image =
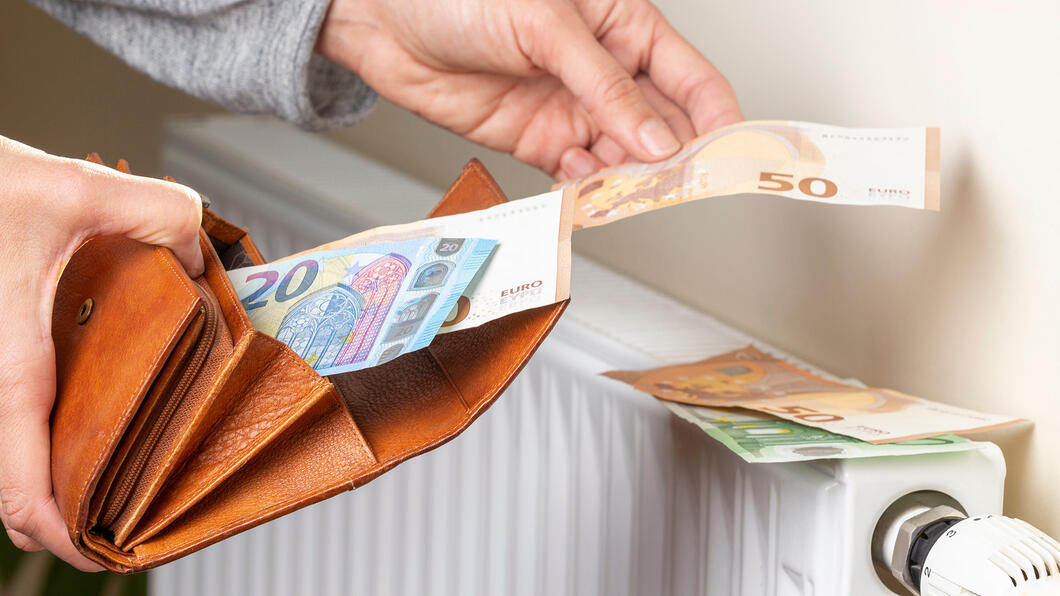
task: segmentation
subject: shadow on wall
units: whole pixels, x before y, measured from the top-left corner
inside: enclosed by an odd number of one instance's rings
[[[899,324],[924,330],[913,337],[895,335],[874,344],[870,360],[880,363],[879,370],[905,370],[907,379],[901,380],[915,387],[918,379],[935,376],[932,398],[949,396],[951,401],[989,411],[1006,411],[1005,395],[979,397],[988,400],[974,405],[952,398],[963,391],[982,392],[978,384],[988,387],[1000,385],[980,377],[1000,373],[997,369],[984,374],[968,364],[995,360],[1004,375],[1003,354],[1013,352],[985,339],[1011,335],[1011,323],[1003,317],[975,317],[975,312],[991,312],[1012,298],[1014,285],[1006,282],[1006,276],[1013,276],[1013,255],[1007,253],[1007,242],[997,216],[991,212],[986,198],[991,195],[979,173],[981,166],[965,145],[947,148],[959,156],[952,163],[953,172],[946,178],[953,186],[945,190],[946,212],[920,251],[924,257],[908,268],[907,279],[892,279],[884,282],[896,288],[908,287],[921,288],[919,292],[896,297],[892,308],[895,313],[915,313],[916,320]],[[973,439],[993,441],[1003,450],[1007,466],[1005,511],[1017,511],[1032,523],[1046,525],[1046,520],[1036,519],[1033,491],[1021,490],[1033,475],[1031,456],[1033,424],[1026,423],[971,435]],[[929,304],[918,305],[913,302],[925,294],[932,297]],[[974,317],[978,319],[977,327],[968,329],[967,321]],[[954,354],[954,337],[963,338]]]

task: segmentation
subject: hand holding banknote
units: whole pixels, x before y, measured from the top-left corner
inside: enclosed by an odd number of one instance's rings
[[[699,199],[745,193],[777,195],[792,199],[847,205],[899,206],[938,211],[940,204],[939,173],[940,148],[939,129],[930,128],[886,129],[858,129],[789,121],[752,121],[731,125],[688,142],[675,155],[658,163],[633,163],[611,168],[562,185],[574,204],[573,229],[604,225],[623,218]]]
[[[439,333],[446,333],[475,327],[506,315],[562,301],[570,296],[571,231],[575,229],[605,224],[643,212],[705,198],[750,191],[765,171],[772,171],[770,185],[781,185],[776,194],[789,198],[859,205],[893,205],[924,209],[938,209],[938,131],[933,129],[851,129],[808,123],[745,122],[691,141],[671,159],[656,163],[624,166],[574,181],[554,191],[481,210],[370,230],[317,247],[313,252],[339,251],[374,243],[434,237],[484,237],[498,240],[494,253],[466,287]],[[268,304],[273,320],[283,319],[291,302]],[[828,175],[827,183],[841,185],[843,192],[821,192],[832,187],[810,175]],[[233,279],[242,297],[246,280],[233,273]],[[895,193],[876,193],[883,188],[906,189]],[[290,264],[310,252],[282,259]],[[800,184],[788,183],[799,175]]]
[[[336,0],[331,3],[317,46],[320,53],[355,72],[385,98],[473,141],[506,152],[559,178],[571,178],[631,160],[654,161],[674,153],[680,143],[742,118],[735,96],[726,79],[696,48],[683,38],[648,0],[538,0],[449,0]]]

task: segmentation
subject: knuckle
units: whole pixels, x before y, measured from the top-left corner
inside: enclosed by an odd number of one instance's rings
[[[616,71],[603,76],[596,85],[596,97],[605,105],[613,105],[632,106],[639,103],[640,92],[639,87],[633,79],[624,72]]]
[[[532,23],[542,27],[554,27],[556,24],[564,21],[563,14],[564,13],[563,6],[553,1],[537,1],[529,0],[523,2],[516,13],[530,19]]]
[[[34,536],[37,529],[39,516],[38,509],[26,493],[21,489],[14,487],[0,488],[0,509],[5,527],[10,531],[14,531],[27,536]]]
[[[41,548],[38,543],[32,539],[17,531],[8,529],[7,534],[13,545],[20,550],[30,552],[38,550]]]
[[[8,429],[15,423],[28,419],[27,416],[46,409],[50,410],[52,398],[40,389],[40,384],[18,371],[10,371],[12,364],[17,359],[0,355],[0,367],[7,370],[0,370],[0,420],[8,421]],[[25,364],[19,363],[12,366],[22,366]]]
[[[519,46],[532,61],[544,65],[555,62],[564,52],[560,40],[564,36],[556,35],[557,29],[566,25],[560,9],[554,2],[537,2],[529,0],[520,4],[513,12],[515,16],[512,23],[512,30]]]
[[[172,198],[171,202],[175,212],[173,213],[172,218],[175,233],[181,238],[189,238],[196,235],[201,225],[202,211],[202,202],[199,194],[187,187],[173,183],[168,183],[173,190],[170,194]]]
[[[90,202],[96,174],[83,165],[73,160],[68,160],[63,162],[54,169],[53,178],[53,199],[62,206],[75,208],[79,212]]]

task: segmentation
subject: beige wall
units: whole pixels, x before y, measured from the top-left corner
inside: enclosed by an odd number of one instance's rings
[[[169,89],[136,72],[22,0],[0,0],[0,134],[57,154],[79,157],[96,150],[111,164],[124,155],[138,173],[157,174],[162,117],[171,113],[189,113],[217,110],[180,92]]]
[[[1008,510],[1060,534],[1060,488],[1054,468],[1060,448],[1060,203],[1055,180],[1060,156],[1060,11],[1052,1],[1023,2],[1024,8],[989,9],[975,2],[714,1],[660,0],[665,14],[731,77],[748,117],[798,119],[854,126],[941,125],[943,132],[943,211],[937,214],[895,209],[840,208],[761,197],[726,198],[666,210],[575,235],[575,248],[838,373],[927,397],[1033,419],[1037,428],[998,434],[1009,462]],[[334,135],[440,185],[448,181],[467,156],[486,154],[386,105],[367,124]],[[521,196],[545,190],[547,178],[489,154],[486,160],[510,195]]]
[[[990,9],[980,2],[898,0],[884,3],[773,0],[700,2],[661,0],[663,11],[731,77],[749,118],[791,118],[855,126],[940,125],[943,129],[943,210],[940,215],[893,209],[840,208],[759,197],[718,199],[638,217],[605,228],[578,232],[576,248],[839,374],[941,400],[1031,418],[1036,430],[998,434],[1009,461],[1008,509],[1060,535],[1060,510],[1051,456],[1060,452],[1060,315],[1060,214],[1053,177],[1060,152],[1060,38],[1054,34],[1060,8],[1048,0],[1026,1],[1023,8]],[[206,110],[207,106],[146,80],[18,1],[0,4],[0,133],[70,156],[98,149],[109,159],[126,154],[141,171],[156,172],[159,119],[166,113]],[[330,135],[439,186],[447,184],[471,155],[482,156],[511,196],[523,196],[546,190],[549,179],[507,158],[479,149],[384,103],[363,125]]]

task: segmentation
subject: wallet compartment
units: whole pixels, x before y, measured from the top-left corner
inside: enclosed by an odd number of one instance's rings
[[[130,494],[146,463],[147,457],[158,438],[160,429],[165,421],[172,416],[173,404],[169,397],[186,384],[183,370],[190,360],[197,359],[198,345],[207,326],[206,315],[203,308],[177,343],[121,440],[98,485],[91,506],[88,524],[92,527],[109,525],[116,520]]]
[[[143,515],[147,508],[183,461],[176,453],[184,437],[195,428],[193,422],[210,400],[214,380],[233,351],[233,340],[221,313],[217,300],[208,289],[196,283],[203,297],[203,329],[188,357],[177,363],[172,387],[165,389],[159,402],[148,414],[150,422],[141,432],[134,458],[129,459],[133,466],[123,466],[118,476],[123,482],[112,489],[107,505],[102,510],[97,529],[107,532],[113,542],[121,547]]]
[[[172,446],[168,458],[169,469],[175,472],[160,490],[152,493],[125,533],[115,536],[114,544],[123,550],[136,552],[141,544],[152,539],[207,497],[252,460],[260,456],[285,435],[299,432],[327,410],[320,402],[337,401],[329,384],[283,343],[257,331],[250,324],[227,275],[225,268],[257,264],[264,259],[242,231],[206,211],[204,215],[204,230],[209,233],[209,245],[203,244],[208,287],[217,300],[230,328],[241,330],[226,367],[214,378],[209,396],[197,415],[177,428],[182,438]],[[341,411],[344,440],[363,451],[355,460],[374,459],[349,414]]]
[[[109,492],[115,476],[105,473],[113,455],[125,459],[132,453],[131,444],[121,445],[155,382],[181,342],[200,315],[204,301],[170,252],[114,236],[87,241],[70,259],[57,285],[52,327],[56,353],[56,399],[52,415],[52,486],[60,510],[72,528],[87,528],[91,499],[101,485]]]

